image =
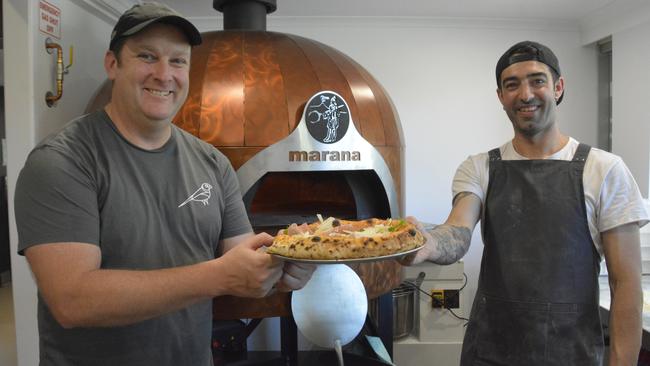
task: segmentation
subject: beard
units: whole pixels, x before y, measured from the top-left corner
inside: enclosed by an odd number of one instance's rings
[[[555,125],[555,112],[553,108],[549,108],[548,101],[543,101],[536,98],[526,103],[518,103],[511,109],[507,111],[508,116],[512,124],[515,131],[527,137],[533,137],[549,130]],[[518,114],[519,109],[527,106],[538,106],[539,109],[535,111],[531,117],[524,118]]]

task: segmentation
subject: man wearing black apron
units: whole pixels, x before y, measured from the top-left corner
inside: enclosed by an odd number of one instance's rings
[[[461,365],[603,365],[603,337],[599,312],[599,294],[598,277],[602,252],[606,260],[612,291],[610,326],[611,343],[609,365],[635,365],[640,346],[642,294],[640,284],[640,266],[639,229],[648,219],[638,188],[626,167],[618,157],[580,143],[561,133],[556,122],[556,110],[563,97],[564,83],[557,58],[549,48],[536,42],[525,41],[514,45],[498,61],[496,71],[498,97],[513,125],[515,136],[512,141],[487,153],[471,157],[460,166],[454,181],[454,205],[447,222],[432,231],[425,248],[412,259],[412,264],[427,260],[442,264],[454,263],[467,251],[474,226],[481,219],[484,245],[478,288],[463,343]]]

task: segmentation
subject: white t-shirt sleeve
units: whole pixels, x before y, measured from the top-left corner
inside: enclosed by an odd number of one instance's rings
[[[452,198],[456,197],[456,195],[462,192],[469,192],[478,196],[483,204],[486,195],[487,187],[487,171],[488,167],[487,162],[487,154],[479,154],[468,157],[463,163],[462,161],[455,174],[452,185]]]
[[[649,217],[645,209],[644,203],[637,185],[630,171],[620,158],[614,163],[603,181],[600,194],[600,206],[598,212],[598,231],[603,232],[628,223],[638,222],[640,227],[648,223]]]

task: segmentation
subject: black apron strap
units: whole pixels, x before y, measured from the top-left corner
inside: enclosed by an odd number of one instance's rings
[[[576,150],[576,151],[572,160],[572,161],[577,162],[585,162],[589,154],[591,147],[591,146],[582,143],[581,142]]]
[[[497,161],[501,160],[500,148],[496,148],[494,149],[493,149],[488,152],[490,161]]]

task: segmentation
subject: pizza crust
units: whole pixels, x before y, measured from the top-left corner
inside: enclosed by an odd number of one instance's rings
[[[272,245],[267,249],[267,253],[281,255],[287,257],[299,259],[335,260],[376,257],[390,255],[414,249],[424,244],[425,240],[421,232],[412,224],[403,220],[386,220],[372,219],[360,221],[351,221],[329,218],[324,221],[310,224],[302,227],[303,232],[289,233],[289,229],[276,236]]]

